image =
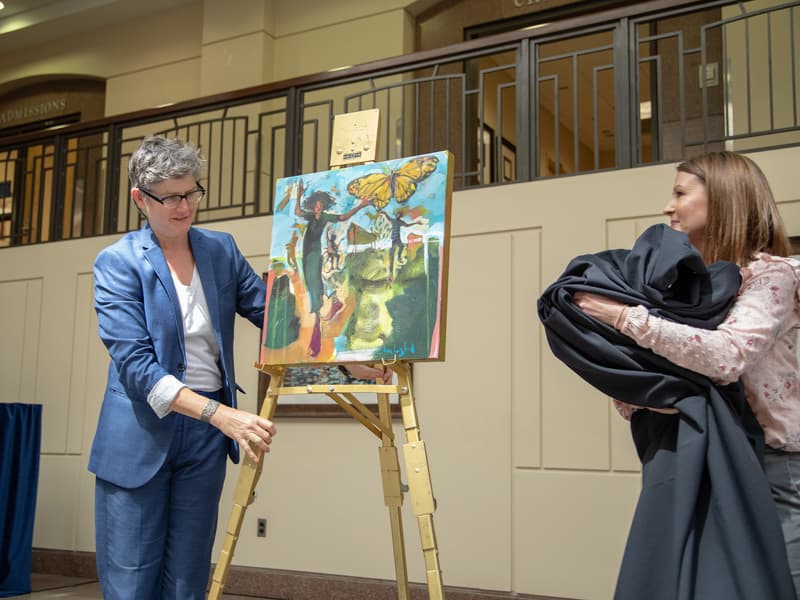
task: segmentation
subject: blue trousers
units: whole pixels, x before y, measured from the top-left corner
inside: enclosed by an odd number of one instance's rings
[[[767,448],[765,452],[764,461],[767,476],[777,508],[784,535],[789,563],[791,569],[796,591],[800,600],[800,452],[783,452]]]
[[[212,425],[181,415],[173,414],[165,418],[177,418],[179,422],[173,442],[164,465],[150,481],[141,487],[133,489],[123,488],[96,478],[95,506],[96,554],[98,572],[104,600],[204,600],[209,576],[211,555],[217,525],[218,507],[224,480],[227,455],[227,438]]]

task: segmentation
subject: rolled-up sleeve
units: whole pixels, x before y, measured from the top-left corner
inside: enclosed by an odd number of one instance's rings
[[[714,330],[700,329],[656,317],[640,306],[630,308],[621,331],[636,341],[638,345],[649,349],[678,365],[709,377],[717,383],[727,384],[735,381],[768,351],[782,332],[795,309],[797,289],[797,281],[792,267],[779,259],[757,262],[753,275],[744,285],[736,302],[724,321]]]
[[[186,385],[175,377],[171,375],[165,375],[154,385],[146,400],[160,419],[171,413],[172,404],[179,391]]]

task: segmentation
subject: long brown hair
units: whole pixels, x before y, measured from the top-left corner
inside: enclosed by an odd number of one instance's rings
[[[762,171],[749,157],[733,152],[723,151],[709,153],[687,160],[678,166],[676,170],[694,175],[704,183],[708,200],[708,205],[703,257],[707,265],[724,259],[743,267],[760,252],[787,257],[791,252],[791,244],[768,182]]]

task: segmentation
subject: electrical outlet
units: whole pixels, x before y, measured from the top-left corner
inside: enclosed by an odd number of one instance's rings
[[[267,518],[259,518],[257,521],[257,537],[266,537],[267,525]]]

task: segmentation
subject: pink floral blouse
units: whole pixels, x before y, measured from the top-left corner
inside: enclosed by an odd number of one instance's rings
[[[737,300],[725,320],[714,330],[703,330],[665,320],[651,315],[644,306],[631,307],[620,330],[642,346],[649,349],[676,364],[707,376],[717,383],[726,384],[741,378],[747,399],[764,431],[767,444],[774,448],[795,452],[800,451],[800,384],[798,380],[797,342],[800,325],[800,262],[788,258],[776,257],[762,253],[743,270],[743,283]],[[615,401],[615,407],[628,420],[636,407]]]

